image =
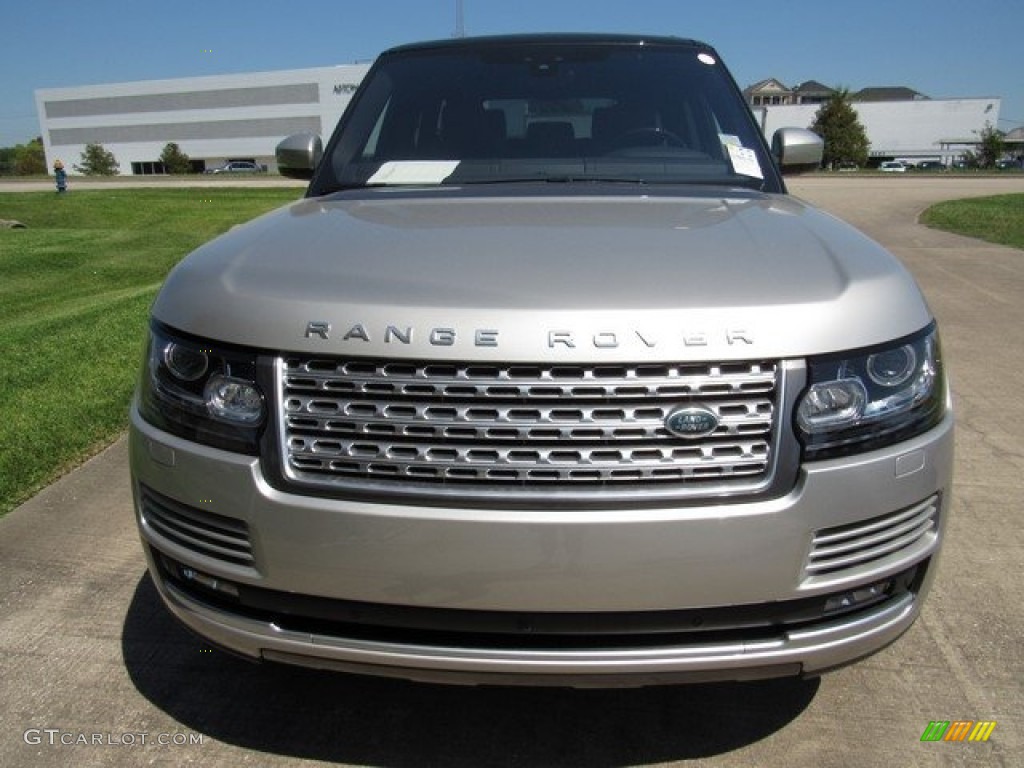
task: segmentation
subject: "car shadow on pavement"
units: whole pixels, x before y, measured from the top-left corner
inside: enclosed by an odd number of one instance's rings
[[[430,685],[268,664],[253,664],[212,648],[181,626],[165,609],[148,574],[139,581],[123,626],[122,651],[127,670],[138,692],[185,727],[221,741],[257,751],[309,759],[375,766],[621,766],[697,758],[731,751],[764,738],[794,720],[811,703],[820,683],[794,679],[738,683],[604,690]]]

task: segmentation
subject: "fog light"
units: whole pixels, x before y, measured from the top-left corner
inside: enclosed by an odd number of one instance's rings
[[[829,598],[825,603],[824,612],[829,613],[848,610],[876,602],[886,597],[891,587],[891,582],[887,580],[846,592]]]
[[[237,588],[234,584],[216,578],[188,567],[182,566],[179,572],[184,580],[196,583],[208,589],[232,596],[237,598],[239,593]]]

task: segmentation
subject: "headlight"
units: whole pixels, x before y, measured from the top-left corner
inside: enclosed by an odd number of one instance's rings
[[[194,441],[229,450],[255,454],[260,431],[266,419],[265,399],[256,381],[256,358],[254,353],[232,348],[222,348],[174,334],[155,324],[151,331],[139,393],[139,410],[145,419],[161,429]]]
[[[809,361],[809,386],[800,399],[796,413],[796,425],[809,460],[869,450],[900,441],[924,432],[937,424],[945,413],[945,385],[937,333],[933,325],[923,333],[885,347],[846,355],[817,358]]]

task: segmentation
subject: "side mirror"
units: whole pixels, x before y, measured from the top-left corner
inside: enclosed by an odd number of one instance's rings
[[[323,145],[320,136],[313,133],[306,132],[289,135],[277,145],[275,152],[279,173],[286,177],[306,180],[311,179],[323,156]]]
[[[807,129],[791,127],[777,129],[772,138],[772,153],[783,173],[799,172],[817,169],[821,165],[824,149],[824,142],[822,138]]]

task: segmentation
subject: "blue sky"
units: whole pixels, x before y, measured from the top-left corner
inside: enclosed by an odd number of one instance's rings
[[[1001,97],[1000,128],[1006,131],[1024,124],[1024,2],[1016,0],[864,0],[849,4],[826,0],[729,0],[725,2],[678,0],[462,0],[466,34],[550,31],[608,31],[674,35],[701,39],[716,47],[742,87],[772,76],[791,86],[808,79],[855,89],[876,85],[907,85],[933,97]],[[260,0],[87,0],[36,0],[7,6],[0,46],[0,147],[21,143],[39,134],[33,90],[41,88],[333,65],[370,60],[382,49],[401,43],[454,36],[456,0],[385,0],[309,3]]]

